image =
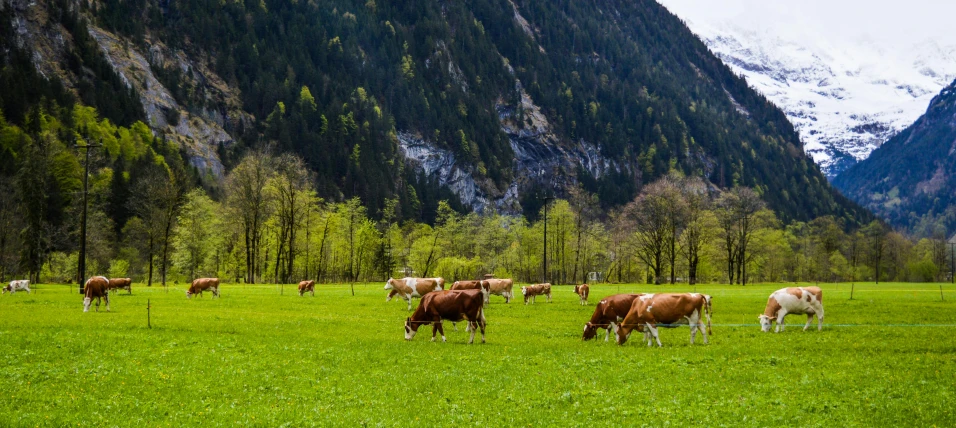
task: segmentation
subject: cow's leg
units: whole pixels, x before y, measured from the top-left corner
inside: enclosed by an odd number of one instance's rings
[[[482,339],[482,343],[485,343],[485,336],[486,320],[485,318],[483,309],[480,309],[479,314],[479,316],[476,324],[480,328],[481,332]],[[474,328],[471,333],[474,334]]]
[[[784,309],[780,309],[778,313],[777,322],[776,332],[780,332],[784,331],[785,327],[785,317],[787,313]]]
[[[433,343],[436,339],[436,335],[438,331],[439,325],[441,324],[440,320],[439,322],[436,322],[432,323],[433,327],[433,336],[431,340]]]
[[[697,330],[699,329],[698,325],[699,324],[692,319],[690,321],[689,319],[690,333],[690,341],[691,345],[693,345],[695,341]]]
[[[818,331],[822,331],[822,327],[824,315],[824,311],[822,307],[822,305],[816,313],[818,322]]]
[[[109,312],[110,312],[110,305],[109,294],[107,293],[105,297],[106,311]]]
[[[443,329],[442,323],[440,319],[436,322],[435,321],[435,326],[437,326],[437,331],[441,334],[442,340],[443,344],[444,343],[446,342],[446,338]],[[434,333],[433,335],[433,340],[434,338]]]
[[[611,331],[614,327],[614,323],[610,323],[607,328],[606,331],[605,342],[608,342],[609,340],[609,336]]]
[[[408,296],[402,296],[406,299],[407,303],[407,310],[410,311],[412,310],[412,299],[410,295]]]
[[[650,330],[653,337],[656,341],[659,347],[662,347],[662,345],[659,338],[659,333],[658,328],[654,325],[653,325],[649,323],[647,325],[649,330]]]
[[[814,314],[815,313],[808,313],[807,316],[807,320],[804,328],[803,331],[805,331],[809,328],[813,318]]]
[[[550,292],[549,292],[547,296],[548,300],[548,303],[551,303],[552,301],[552,296]]]
[[[473,344],[475,335],[478,329],[477,322],[478,321],[473,321],[469,320],[468,323],[468,329],[470,329],[470,333],[469,344]]]

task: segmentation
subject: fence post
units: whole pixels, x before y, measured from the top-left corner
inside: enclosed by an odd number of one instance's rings
[[[152,329],[151,328],[151,311],[150,313],[151,308],[150,299],[148,299],[147,304],[147,312],[148,328]]]
[[[855,283],[851,283],[851,293],[850,300],[853,300],[853,296],[855,285]]]
[[[941,301],[945,301],[944,299],[943,292],[942,283],[939,284],[941,299]]]

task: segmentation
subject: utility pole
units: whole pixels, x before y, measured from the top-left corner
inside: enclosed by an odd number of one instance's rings
[[[549,201],[556,199],[552,196],[547,196],[543,198],[545,205],[544,204],[545,211],[544,221],[543,242],[543,270],[542,283],[548,283],[548,273],[547,240],[548,207]]]
[[[102,144],[87,144],[83,145],[74,144],[74,148],[86,150],[85,155],[85,159],[83,183],[83,207],[81,215],[81,236],[78,260],[78,267],[77,271],[80,294],[84,294],[84,289],[86,274],[86,251],[87,229],[88,186],[89,160],[91,149],[102,147]]]

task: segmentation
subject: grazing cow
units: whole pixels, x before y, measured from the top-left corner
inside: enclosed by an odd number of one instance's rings
[[[299,283],[298,286],[299,295],[302,296],[307,292],[314,296],[314,292],[315,280],[304,280]]]
[[[785,326],[784,319],[787,314],[807,314],[807,321],[803,331],[809,329],[814,313],[817,317],[818,323],[818,331],[822,329],[822,324],[824,317],[824,310],[822,302],[822,290],[818,287],[812,286],[810,287],[791,287],[778,290],[772,293],[769,298],[764,313],[758,316],[763,332],[769,332],[775,321],[777,325],[776,332],[784,331]]]
[[[109,278],[109,287],[110,291],[114,291],[122,289],[126,290],[131,294],[131,278]]]
[[[513,293],[513,279],[496,279],[492,278],[484,280],[488,285],[490,294],[499,295],[505,298],[505,303],[509,303],[514,298]]]
[[[106,307],[106,311],[110,312],[109,291],[109,281],[106,277],[100,276],[88,278],[84,286],[85,297],[83,301],[84,307],[84,312],[88,312],[90,306],[93,298],[97,298],[96,309],[97,313],[101,302],[101,298],[105,299]]]
[[[702,334],[706,345],[710,331],[711,309],[711,296],[695,293],[682,293],[678,294],[662,293],[660,294],[645,294],[634,300],[628,314],[622,322],[614,327],[617,338],[619,344],[623,345],[634,329],[644,332],[644,338],[650,347],[654,339],[661,348],[658,331],[658,326],[672,328],[680,325],[689,324],[691,332],[690,344],[693,344],[698,329]],[[707,330],[702,329],[702,315],[706,315]]]
[[[193,280],[186,294],[187,298],[191,298],[192,295],[198,294],[202,297],[203,292],[208,290],[212,292],[214,297],[220,297],[219,288],[220,283],[218,278],[198,278]]]
[[[551,293],[551,283],[545,283],[543,284],[537,284],[526,286],[521,287],[521,292],[524,297],[524,301],[526,305],[530,302],[534,304],[535,297],[538,295],[546,295],[549,303],[550,303],[552,298]]]
[[[433,334],[432,341],[435,341],[436,333],[440,333],[444,343],[446,339],[442,325],[442,320],[446,319],[454,322],[463,320],[467,320],[471,335],[468,344],[473,343],[476,330],[480,328],[482,337],[482,343],[485,343],[485,330],[486,322],[483,310],[483,293],[479,290],[450,290],[429,293],[422,297],[421,302],[411,317],[407,318],[405,324],[405,340],[412,340],[420,327],[425,324],[433,324]]]
[[[482,291],[483,298],[483,302],[486,304],[490,302],[490,285],[485,281],[474,280],[476,281],[457,281],[452,284],[451,290],[459,290],[476,289]]]
[[[608,341],[609,335],[615,324],[623,320],[628,313],[634,300],[644,294],[616,294],[602,299],[597,305],[590,321],[584,325],[583,341],[587,341],[595,337],[598,328],[606,329],[605,341]]]
[[[386,283],[384,290],[392,290],[387,297],[386,302],[390,301],[396,295],[407,301],[408,306],[408,310],[412,310],[412,298],[420,298],[429,292],[444,290],[444,278],[417,278],[407,277],[402,279],[396,279],[390,278]]]
[[[587,302],[589,294],[589,288],[590,288],[588,284],[584,284],[580,285],[576,285],[574,288],[574,292],[579,295],[581,305],[587,305]]]
[[[19,290],[23,290],[30,294],[31,291],[29,285],[29,280],[13,280],[6,286],[2,288],[2,292],[0,294],[4,294],[9,291],[12,294]]]

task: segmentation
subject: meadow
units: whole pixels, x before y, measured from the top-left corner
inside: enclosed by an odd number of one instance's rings
[[[292,286],[261,285],[222,285],[222,298],[185,298],[182,284],[168,289],[134,284],[133,295],[114,294],[111,312],[85,313],[75,286],[37,285],[34,294],[19,293],[0,297],[0,426],[610,426],[720,425],[725,426],[956,426],[956,288],[946,283],[942,302],[938,284],[857,284],[851,301],[849,284],[822,284],[826,314],[824,331],[801,331],[805,316],[790,316],[785,333],[761,333],[756,323],[768,296],[780,283],[749,286],[701,285],[696,290],[713,295],[713,334],[709,345],[690,345],[688,328],[661,329],[662,348],[648,348],[635,339],[620,347],[612,342],[580,340],[583,327],[601,296],[622,292],[693,291],[693,286],[594,285],[589,306],[580,306],[570,287],[555,287],[553,304],[540,297],[532,307],[517,301],[507,304],[496,295],[487,309],[488,343],[469,345],[462,324],[456,333],[446,321],[447,344],[430,342],[430,326],[409,343],[403,339],[403,321],[409,314],[403,301],[386,302],[382,283],[356,285],[354,298],[348,285],[317,285],[315,297],[299,297]],[[150,304],[151,329],[147,327],[147,299]]]

